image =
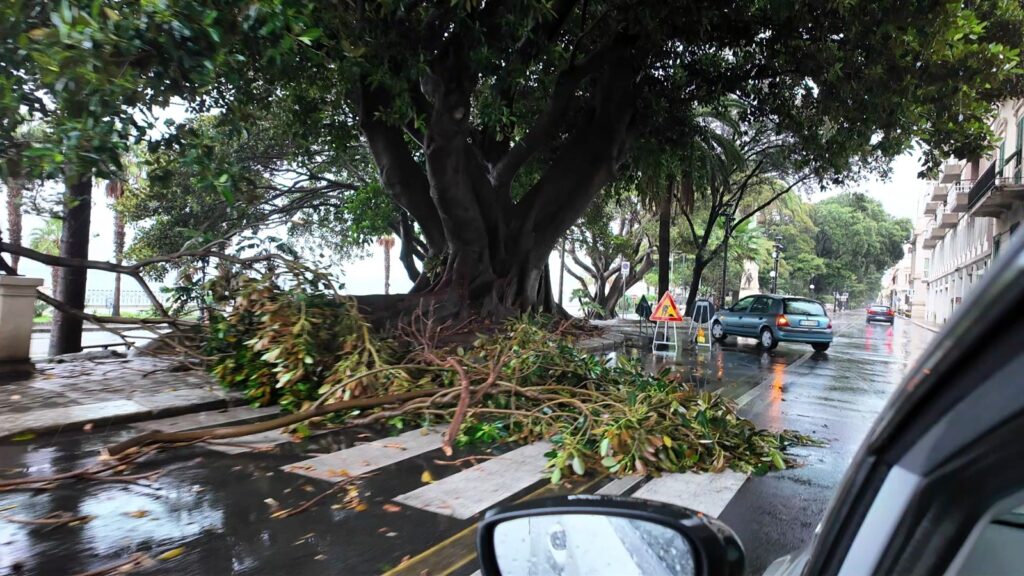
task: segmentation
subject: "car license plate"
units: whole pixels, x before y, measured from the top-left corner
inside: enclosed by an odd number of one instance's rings
[[[818,321],[803,320],[799,322],[800,327],[801,326],[818,326]]]

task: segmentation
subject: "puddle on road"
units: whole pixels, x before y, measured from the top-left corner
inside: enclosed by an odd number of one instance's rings
[[[368,440],[366,429],[334,432],[305,442],[283,445],[269,452],[226,455],[197,446],[175,449],[149,458],[130,473],[164,470],[155,483],[76,482],[53,489],[0,493],[0,515],[34,520],[58,511],[95,517],[85,524],[50,528],[20,524],[0,518],[0,574],[37,575],[73,574],[109,565],[142,551],[154,556],[183,546],[182,555],[134,573],[211,575],[261,573],[377,573],[398,564],[404,554],[421,549],[468,523],[405,506],[384,508],[393,496],[420,487],[425,470],[436,481],[470,466],[439,464],[433,460],[450,461],[479,452],[459,448],[450,459],[437,450],[400,462],[385,474],[358,481],[358,501],[345,503],[346,490],[303,513],[285,519],[271,519],[267,497],[276,500],[281,508],[294,507],[327,490],[333,484],[282,471],[279,467]],[[74,433],[20,443],[0,444],[0,479],[61,473],[94,464],[99,448],[135,434],[123,428],[104,433]]]

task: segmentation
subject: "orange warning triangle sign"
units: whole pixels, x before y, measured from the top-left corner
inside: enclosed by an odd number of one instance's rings
[[[666,292],[657,303],[649,320],[656,322],[682,322],[683,319],[675,302],[670,293]]]

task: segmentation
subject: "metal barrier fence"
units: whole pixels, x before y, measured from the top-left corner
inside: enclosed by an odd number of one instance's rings
[[[88,289],[86,292],[86,305],[92,307],[101,307],[108,308],[112,305],[114,297],[114,289]],[[149,299],[143,291],[139,290],[121,290],[120,302],[122,307],[150,307],[151,303]]]

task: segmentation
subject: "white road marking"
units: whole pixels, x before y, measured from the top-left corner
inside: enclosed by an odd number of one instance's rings
[[[677,473],[667,474],[652,480],[640,488],[632,497],[662,502],[696,510],[715,517],[719,516],[747,479],[747,475],[729,470],[718,473]]]
[[[543,454],[551,449],[550,443],[542,441],[522,447],[438,481],[397,497],[393,500],[410,506],[461,519],[466,519],[508,498],[544,478],[546,461]]]
[[[360,475],[441,447],[442,443],[442,433],[424,429],[417,429],[397,436],[384,438],[282,467],[286,471],[326,480],[337,482],[349,476]]]
[[[597,491],[596,494],[601,495],[619,496],[644,480],[644,476],[633,475],[617,478]]]

